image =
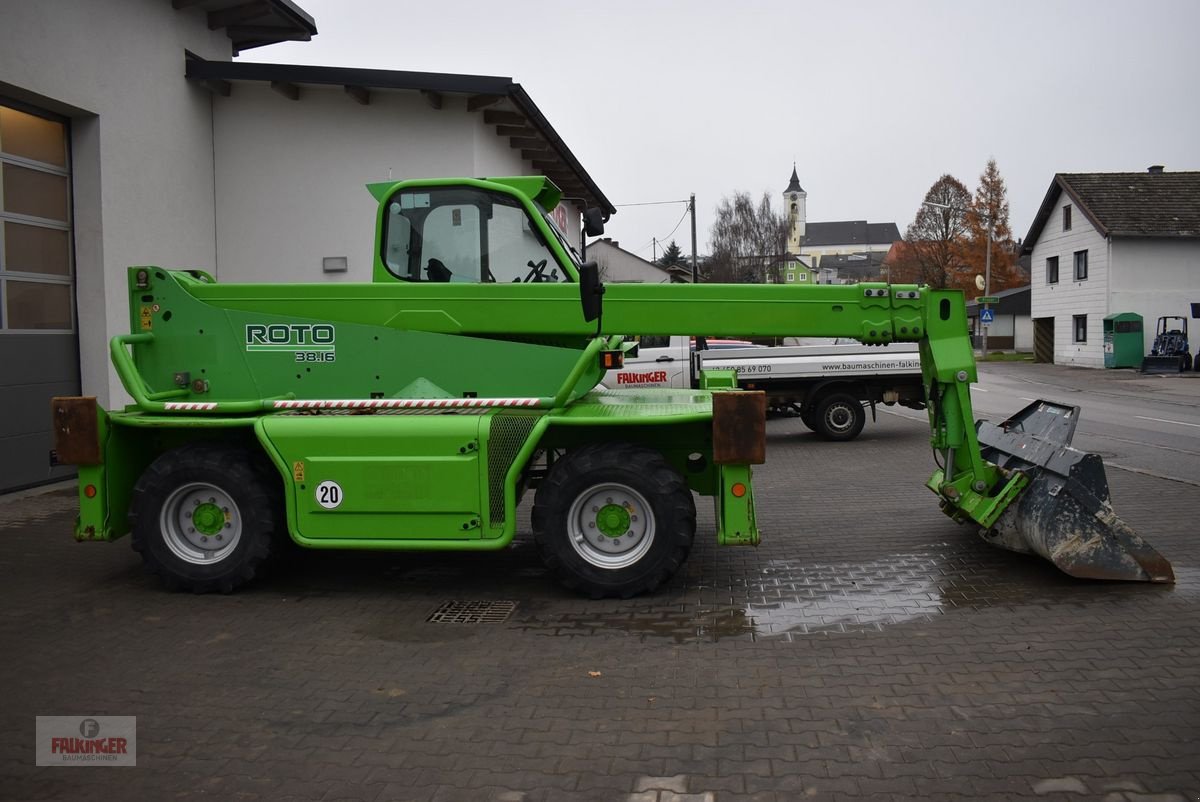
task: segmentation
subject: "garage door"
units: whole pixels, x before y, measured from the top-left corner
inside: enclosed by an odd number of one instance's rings
[[[52,444],[49,412],[51,396],[80,392],[72,256],[70,184],[67,123],[0,99],[0,366],[0,492],[40,484],[70,475],[71,468],[48,468],[48,454]]]

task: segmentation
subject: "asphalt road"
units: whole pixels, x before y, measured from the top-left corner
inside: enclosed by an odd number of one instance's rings
[[[1200,373],[1149,377],[1130,370],[1106,371],[1038,364],[1009,362],[979,364],[980,382],[971,388],[976,418],[1000,421],[1035,400],[1046,399],[1080,406],[1081,413],[1073,445],[1079,449],[1099,453],[1110,470],[1125,470],[1200,487]],[[928,426],[924,413],[905,409],[880,407],[883,412],[912,420],[921,427]]]

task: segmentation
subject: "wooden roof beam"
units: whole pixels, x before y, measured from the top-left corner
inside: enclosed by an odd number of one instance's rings
[[[344,85],[344,91],[357,102],[362,105],[370,105],[370,90],[364,86]]]
[[[499,95],[474,95],[468,98],[467,105],[467,110],[470,112],[476,111],[499,102],[504,98]]]
[[[520,137],[529,138],[531,137],[536,138],[538,132],[534,129],[526,126],[498,125],[496,131],[498,136]]]
[[[522,114],[510,111],[494,110],[488,110],[484,112],[484,120],[485,124],[527,126],[527,120]]]
[[[548,144],[542,138],[524,137],[510,137],[510,146],[515,149],[544,150],[549,150]]]
[[[300,89],[298,85],[288,82],[276,81],[272,81],[270,85],[272,90],[289,99],[295,101],[299,100],[300,94]]]

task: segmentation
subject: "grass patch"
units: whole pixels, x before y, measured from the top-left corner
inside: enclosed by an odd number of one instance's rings
[[[1003,352],[989,351],[985,360],[976,353],[976,361],[998,362],[1003,361],[1033,361],[1035,356],[1031,353],[1009,352]]]

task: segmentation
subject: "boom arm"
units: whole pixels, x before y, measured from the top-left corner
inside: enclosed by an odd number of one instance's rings
[[[968,385],[977,379],[962,293],[906,285],[867,283],[852,285],[607,284],[600,333],[606,335],[675,334],[694,331],[713,336],[798,336],[848,337],[878,345],[903,341],[920,343],[933,446],[943,457],[943,468],[929,482],[955,515],[989,528],[1022,485],[1021,475],[1007,478],[983,458],[976,435]],[[442,333],[497,338],[556,338],[592,335],[597,329],[581,318],[577,284],[376,283],[371,285],[248,285],[207,283],[179,277],[198,300],[229,309]]]

